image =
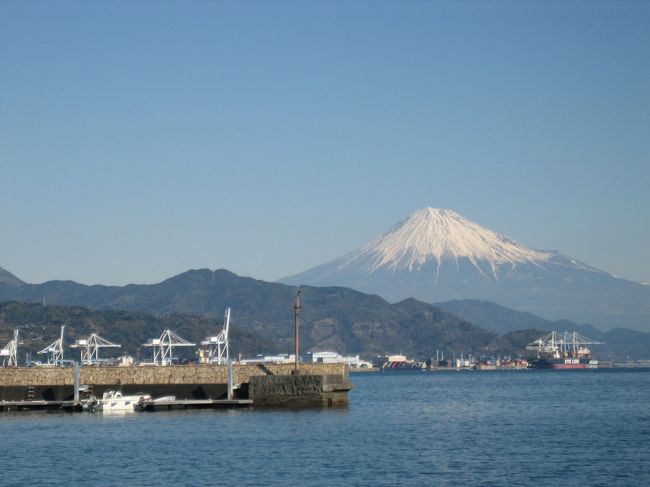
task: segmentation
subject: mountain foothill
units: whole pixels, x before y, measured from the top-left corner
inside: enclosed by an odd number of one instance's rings
[[[298,285],[302,291],[301,342],[303,351],[328,351],[372,357],[400,352],[419,359],[434,356],[439,349],[447,354],[517,355],[523,353],[526,345],[550,330],[576,331],[607,344],[595,352],[604,359],[650,358],[650,287],[618,278],[558,252],[535,250],[468,220],[452,211],[427,208],[419,210],[364,246],[337,259],[275,283],[239,276],[226,270],[192,270],[153,285],[88,286],[69,281],[50,281],[40,284],[27,283],[0,267],[0,341],[9,339],[13,327],[23,328],[26,347],[34,350],[58,334],[58,326],[64,324],[70,337],[95,332],[111,340],[122,340],[125,352],[135,353],[140,344],[170,328],[196,342],[217,332],[225,307],[233,309],[232,350],[243,355],[293,352],[293,303]]]

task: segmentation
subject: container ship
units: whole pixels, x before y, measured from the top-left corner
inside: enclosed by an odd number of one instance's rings
[[[591,340],[575,332],[564,332],[560,333],[554,331],[549,334],[536,340],[527,346],[526,349],[537,353],[537,358],[533,359],[529,361],[529,368],[544,369],[593,369],[598,368],[598,360],[593,358],[590,350],[586,345],[598,345],[603,343]]]

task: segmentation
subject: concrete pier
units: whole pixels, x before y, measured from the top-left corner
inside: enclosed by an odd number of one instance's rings
[[[139,366],[121,367],[94,366],[80,367],[78,373],[78,383],[99,397],[107,390],[121,390],[124,394],[147,393],[154,397],[173,395],[179,400],[252,400],[255,407],[348,406],[347,392],[351,389],[347,365],[339,364],[300,364],[299,374],[293,374],[294,364],[239,365],[233,364],[232,368],[233,398],[228,398],[228,374],[226,365]],[[19,402],[75,402],[75,373],[73,367],[10,367],[0,369],[0,405]]]

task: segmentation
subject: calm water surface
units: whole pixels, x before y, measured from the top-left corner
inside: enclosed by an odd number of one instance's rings
[[[438,372],[386,372],[351,375],[355,388],[350,396],[351,406],[345,410],[266,411],[256,410],[137,413],[120,416],[96,414],[0,413],[0,485],[278,485],[287,486],[409,485],[541,485],[650,486],[650,370],[600,370],[596,371]]]

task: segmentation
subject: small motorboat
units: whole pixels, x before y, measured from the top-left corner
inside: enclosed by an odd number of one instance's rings
[[[139,393],[138,394],[125,396],[119,391],[114,391],[110,390],[103,393],[103,395],[98,404],[96,409],[106,412],[119,411],[134,411],[134,408],[140,403],[151,400],[151,396],[149,394]]]

